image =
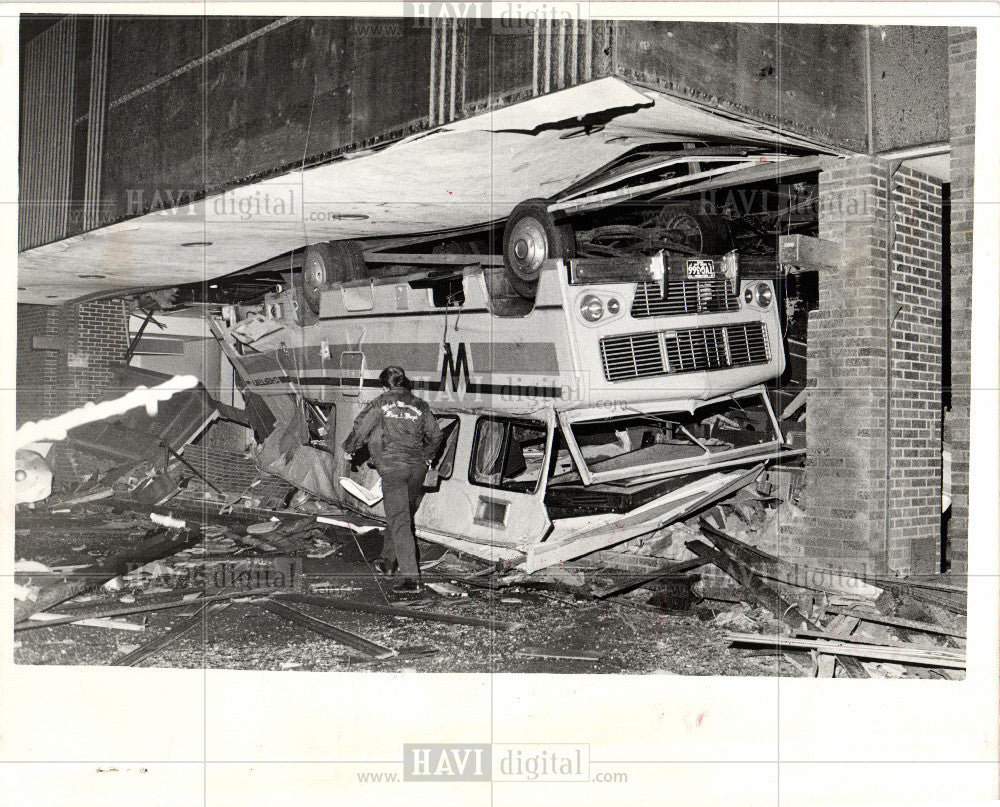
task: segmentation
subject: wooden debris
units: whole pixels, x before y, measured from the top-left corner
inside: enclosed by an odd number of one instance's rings
[[[753,604],[765,607],[777,618],[795,630],[811,627],[818,627],[799,612],[795,605],[784,600],[775,590],[764,584],[760,577],[731,558],[699,541],[688,541],[685,546],[700,557],[713,563],[739,583]]]
[[[89,627],[135,631],[144,631],[144,625],[117,619],[105,618],[71,618],[73,624]],[[63,619],[66,615],[47,612],[41,612],[30,615],[29,619],[43,623],[49,623],[58,620]]]
[[[376,659],[384,659],[398,655],[396,650],[377,644],[349,631],[318,619],[281,603],[269,599],[253,600],[253,604],[303,627],[307,628],[325,637],[359,651]]]
[[[131,570],[153,561],[176,553],[200,541],[200,535],[194,532],[179,533],[165,530],[158,530],[148,535],[141,545],[116,556],[97,563],[87,572],[42,588],[35,601],[19,601],[15,603],[14,622],[19,623],[35,612],[46,610],[88,590],[95,588]]]
[[[101,619],[163,610],[195,604],[221,601],[272,593],[274,587],[238,590],[207,596],[197,600],[192,599],[197,595],[193,593],[185,594],[182,598],[158,602],[97,609],[74,614],[61,615],[49,621],[37,622],[30,618],[14,626],[15,632],[30,630],[78,622],[87,619]]]
[[[710,561],[700,558],[666,565],[651,574],[635,575],[627,577],[615,584],[614,586],[593,592],[593,596],[597,599],[602,599],[629,591],[660,579],[667,576],[680,575],[704,565]]]
[[[830,630],[807,630],[796,631],[795,636],[803,638],[819,639],[852,644],[875,645],[890,647],[901,647],[905,648],[907,646],[901,640],[896,643],[883,642],[862,636],[841,635],[834,631]]]
[[[753,547],[716,528],[702,519],[701,526],[706,538],[720,551],[733,558],[759,576],[788,585],[844,596],[877,604],[885,602],[883,590],[856,577],[831,570],[810,567],[791,563]]]
[[[54,508],[67,508],[109,498],[114,495],[114,489],[107,487],[87,494],[61,500],[46,502],[47,506],[50,510]]]
[[[857,618],[846,615],[837,615],[827,626],[828,635],[832,637],[847,640],[853,630],[858,626],[859,622]],[[819,654],[817,660],[817,678],[835,678],[837,663],[836,655]],[[813,635],[811,631],[805,631],[801,634]]]
[[[468,596],[468,592],[464,589],[450,583],[443,581],[436,582],[426,582],[427,588],[444,597],[451,598],[462,598]]]
[[[730,633],[725,636],[726,640],[736,644],[768,645],[784,648],[799,648],[819,650],[833,655],[888,661],[905,664],[962,669],[966,669],[965,653],[947,650],[931,651],[925,649],[855,643],[842,640],[831,641],[823,639],[813,639],[738,633]]]

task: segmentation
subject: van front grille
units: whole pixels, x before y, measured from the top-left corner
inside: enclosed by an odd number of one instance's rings
[[[701,313],[709,313],[735,311],[739,309],[739,298],[730,292],[726,278],[717,278],[713,280],[696,281],[692,280],[668,280],[666,288],[666,296],[661,295],[659,284],[652,282],[639,283],[632,303],[631,314],[632,318],[642,318]]]
[[[769,363],[770,355],[765,324],[759,321],[739,324],[691,329],[653,332],[607,337],[599,341],[605,377],[611,382],[671,374],[735,368]]]

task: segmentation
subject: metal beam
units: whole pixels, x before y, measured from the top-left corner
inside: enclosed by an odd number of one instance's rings
[[[816,172],[821,169],[821,161],[824,157],[812,155],[787,159],[777,163],[773,162],[754,164],[735,172],[688,185],[676,190],[670,191],[660,196],[673,196],[736,186],[746,184],[767,181]]]

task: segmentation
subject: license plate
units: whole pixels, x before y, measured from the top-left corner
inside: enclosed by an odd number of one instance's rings
[[[686,275],[688,279],[713,279],[715,276],[715,268],[714,261],[710,259],[688,259],[686,262]]]

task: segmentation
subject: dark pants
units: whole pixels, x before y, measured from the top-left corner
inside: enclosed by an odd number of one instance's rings
[[[413,524],[413,518],[423,494],[423,481],[427,472],[424,465],[407,468],[387,469],[381,472],[384,511],[387,524],[382,556],[388,565],[397,560],[400,572],[404,577],[418,579],[419,573]]]

